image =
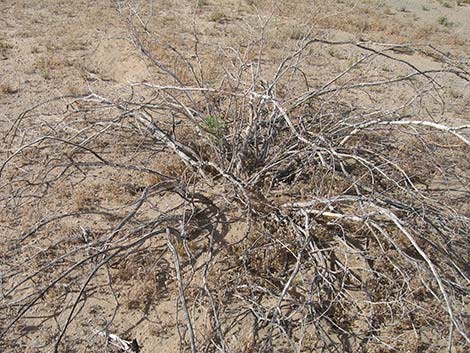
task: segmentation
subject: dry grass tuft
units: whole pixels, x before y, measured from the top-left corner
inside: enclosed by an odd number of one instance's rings
[[[13,94],[18,92],[18,87],[10,83],[4,83],[0,84],[0,93],[7,94]]]

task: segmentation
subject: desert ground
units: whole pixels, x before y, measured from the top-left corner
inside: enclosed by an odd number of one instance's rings
[[[149,353],[184,352],[441,352],[464,353],[470,348],[470,243],[470,0],[290,0],[75,0],[2,0],[0,10],[0,352],[134,352]]]

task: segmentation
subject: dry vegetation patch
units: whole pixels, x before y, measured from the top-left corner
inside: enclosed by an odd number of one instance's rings
[[[459,33],[435,29],[428,32],[412,13],[417,9],[382,1],[296,2],[246,1],[131,1],[114,1],[93,15],[114,20],[117,28],[126,28],[115,41],[124,47],[117,60],[109,53],[114,45],[100,43],[80,61],[66,53],[85,50],[92,39],[31,51],[33,68],[40,72],[46,88],[74,70],[80,79],[62,82],[63,95],[52,95],[0,120],[0,227],[4,241],[0,249],[0,343],[7,351],[234,352],[462,352],[468,349],[469,207],[469,158],[470,140],[465,89],[470,81],[468,49]],[[1,90],[0,100],[19,94],[7,84]],[[62,2],[40,8],[59,15]],[[71,7],[65,15],[74,21],[76,13]],[[403,12],[401,21],[387,19]],[[446,51],[433,44],[446,42]],[[432,7],[422,12],[437,13]]]

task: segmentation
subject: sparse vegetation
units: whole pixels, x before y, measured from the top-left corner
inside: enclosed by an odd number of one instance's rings
[[[18,92],[18,88],[12,84],[10,83],[4,83],[0,84],[0,92],[4,94],[13,94],[17,92]]]
[[[12,49],[13,47],[14,46],[7,41],[0,38],[0,50]]]
[[[210,21],[215,22],[221,23],[226,20],[226,16],[223,12],[217,11],[213,12],[212,12],[209,18]]]
[[[23,113],[15,113],[17,98],[1,85],[0,98],[9,105],[0,119],[0,260],[0,345],[5,351],[174,352],[463,352],[469,348],[468,309],[469,152],[468,98],[462,93],[470,78],[465,46],[452,47],[449,38],[454,29],[432,16],[433,28],[419,27],[409,15],[384,17],[384,2],[372,0],[351,9],[349,2],[227,2],[201,1],[161,2],[115,1],[115,26],[98,41],[95,31],[79,45],[44,40],[44,53],[29,56],[29,65],[42,75],[31,75],[33,88],[55,86],[53,91],[24,103]],[[74,72],[77,61],[80,80],[63,82],[64,72]],[[63,4],[38,4],[61,17]],[[18,43],[18,52],[31,54],[30,46]],[[29,81],[21,79],[21,97]],[[95,24],[102,29],[103,10]],[[438,44],[442,38],[448,41],[444,51]],[[367,6],[365,19],[361,7]]]
[[[453,24],[454,23],[450,22],[446,16],[440,16],[438,19],[438,23],[443,26],[447,27],[451,27]]]
[[[394,13],[390,7],[389,6],[385,6],[384,9],[384,14],[389,15],[394,15]]]
[[[299,27],[295,27],[291,29],[289,35],[289,39],[296,40],[300,40],[305,39],[308,34],[308,32],[303,28]]]
[[[222,116],[212,115],[208,115],[204,120],[204,125],[208,130],[209,132],[218,138],[222,138],[224,135],[227,127],[223,117]]]
[[[2,57],[6,57],[7,52],[14,48],[14,47],[10,42],[5,39],[0,37],[0,59],[2,59]]]

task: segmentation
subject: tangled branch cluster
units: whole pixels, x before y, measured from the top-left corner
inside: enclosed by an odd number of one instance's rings
[[[308,352],[359,352],[464,350],[468,345],[468,266],[469,126],[454,124],[438,113],[446,103],[440,99],[440,80],[453,75],[464,82],[470,79],[468,67],[429,47],[411,47],[414,52],[432,52],[443,68],[425,71],[392,54],[399,46],[365,42],[337,42],[307,38],[271,70],[264,68],[262,55],[250,59],[247,51],[262,53],[263,40],[251,42],[248,48],[219,48],[224,75],[216,85],[204,81],[204,53],[215,48],[199,43],[191,55],[160,41],[134,11],[129,23],[134,44],[165,80],[163,84],[145,82],[133,84],[113,98],[95,92],[79,97],[60,97],[41,104],[21,114],[4,135],[1,174],[2,231],[7,235],[1,258],[0,338],[3,345],[24,344],[46,327],[49,336],[37,344],[64,352],[81,339],[81,344],[96,347],[99,332],[112,331],[127,299],[129,309],[151,307],[168,298],[176,304],[173,320],[182,350],[213,352]],[[311,81],[315,74],[310,59],[330,48],[350,48],[360,53],[360,58],[324,82]],[[374,80],[371,68],[383,62],[400,68]],[[184,68],[178,73],[156,55],[155,45]],[[148,289],[124,300],[128,282],[135,287],[150,282]],[[109,313],[96,313],[93,308],[103,300],[114,304]],[[408,92],[397,99],[386,92]]]

